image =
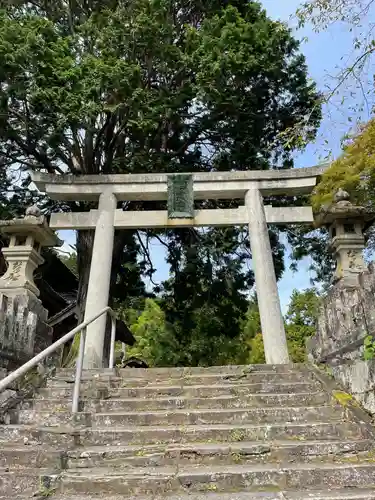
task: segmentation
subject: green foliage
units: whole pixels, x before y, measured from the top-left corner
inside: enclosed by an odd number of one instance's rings
[[[315,86],[307,77],[307,68],[298,43],[284,24],[270,20],[258,2],[245,0],[218,1],[152,0],[88,0],[84,2],[0,0],[0,158],[9,178],[9,167],[54,173],[93,174],[202,171],[262,169],[293,166],[293,149],[301,147],[300,140],[281,141],[279,134],[310,117],[306,127],[306,138],[312,140],[320,120],[320,107]],[[205,234],[183,230],[162,235],[172,267],[171,279],[161,289],[161,303],[185,363],[206,363],[208,359],[222,359],[223,345],[240,334],[240,323],[247,310],[246,292],[252,285],[252,274],[244,269],[244,263],[251,255],[242,231],[213,229]],[[147,246],[149,237],[160,237],[160,233],[116,232],[111,282],[111,296],[114,303],[131,310],[133,298],[147,295],[140,276],[153,270]],[[82,307],[88,280],[93,236],[89,231],[80,231],[77,243],[77,266],[80,278],[79,301]],[[39,200],[43,210],[86,211],[96,207],[89,203],[57,203],[51,200]],[[283,248],[275,231],[270,231],[278,277],[283,273]],[[133,202],[124,204],[125,211],[153,208],[156,204]],[[207,208],[236,206],[235,202],[204,202],[200,203]],[[173,362],[158,355],[152,347],[155,363]],[[214,351],[208,356],[203,353],[210,345]],[[209,323],[204,319],[207,315],[216,319]]]
[[[375,357],[375,339],[370,335],[369,335],[365,338],[364,343],[364,350],[363,357],[364,355],[364,360],[368,361],[369,360],[373,360]]]
[[[250,301],[245,317],[241,323],[241,333],[237,341],[237,364],[256,364],[265,362],[264,348],[261,330],[260,315],[256,299],[252,298]]]
[[[297,290],[293,290],[291,297],[290,302],[286,316],[287,323],[297,325],[297,326],[302,325],[310,328],[312,332],[315,330],[316,319],[318,314],[321,301],[318,291],[314,288],[310,288],[300,292]]]
[[[225,334],[222,330],[221,320],[213,308],[208,305],[194,311],[193,318],[193,327],[186,339],[181,339],[180,322],[170,323],[166,321],[166,317],[159,304],[154,299],[146,299],[143,311],[132,309],[120,309],[120,315],[127,321],[137,340],[137,344],[128,350],[128,355],[139,357],[148,362],[150,366],[171,366],[175,365],[194,366],[206,366],[232,364],[256,364],[265,363],[265,357],[259,312],[256,300],[254,298],[249,301],[247,311],[240,323],[239,333],[233,337]],[[289,353],[293,362],[302,362],[306,360],[305,341],[315,333],[315,325],[321,299],[316,289],[311,288],[301,292],[295,290],[292,294],[285,322]]]
[[[1,100],[1,152],[5,161],[52,172],[99,173],[159,170],[203,169],[216,165],[221,168],[267,167],[273,153],[289,160],[290,154],[275,140],[279,131],[299,120],[314,106],[316,98],[315,85],[307,81],[305,60],[298,50],[298,43],[283,24],[270,20],[257,2],[232,2],[223,8],[221,2],[205,2],[192,8],[183,1],[152,1],[144,0],[103,2],[100,9],[94,1],[76,3],[67,10],[63,3],[57,8],[41,0],[30,2],[7,1],[7,7],[0,11]],[[209,166],[201,151],[209,144],[215,153]],[[310,133],[313,138],[320,113],[317,109],[311,122]]]
[[[263,338],[261,333],[257,333],[254,338],[250,340],[249,345],[249,353],[248,364],[261,364],[265,363],[265,356]]]
[[[236,338],[240,333],[240,325],[247,308],[247,290],[253,285],[253,274],[243,267],[249,254],[245,251],[236,251],[238,234],[237,228],[229,228],[224,231],[211,230],[203,232],[181,230],[170,235],[171,246],[168,259],[171,266],[171,278],[163,284],[161,291],[161,306],[165,311],[168,322],[172,324],[178,341],[185,346],[186,360],[181,360],[185,365],[206,363],[205,359],[199,359],[198,350],[205,357],[210,351],[210,346],[218,352],[215,342],[221,343],[221,338]],[[196,349],[203,343],[207,343],[207,349]],[[217,356],[211,353],[213,357],[217,359]]]
[[[306,339],[315,334],[315,325],[319,309],[321,299],[316,289],[313,288],[300,292],[296,290],[292,291],[291,299],[285,319],[285,327],[289,353],[292,362],[304,362],[306,359],[306,349],[305,347]],[[252,303],[249,308],[247,315],[247,320],[243,325],[243,329],[241,338],[243,349],[246,354],[244,362],[250,364],[265,363],[265,358],[263,340],[261,332],[260,318],[256,303]]]
[[[321,181],[316,188],[312,198],[313,207],[317,210],[322,206],[331,202],[336,191],[340,188],[347,190],[351,196],[351,201],[375,208],[375,189],[375,119],[371,119],[366,125],[362,126],[356,134],[350,138],[344,148],[344,152],[330,167],[323,175]]]
[[[164,313],[158,305],[153,299],[146,299],[144,310],[135,323],[131,324],[130,327],[136,339],[136,345],[127,349],[128,356],[133,356],[141,358],[151,367],[160,366],[174,366],[178,360],[179,349],[171,328],[166,322]]]
[[[145,360],[152,366],[168,366],[172,365],[197,366],[207,366],[243,363],[247,363],[251,344],[252,331],[259,331],[260,327],[250,327],[253,312],[248,313],[248,320],[243,322],[247,329],[246,335],[241,334],[233,338],[220,332],[221,324],[211,307],[205,306],[193,312],[193,321],[195,326],[183,342],[180,338],[179,323],[174,324],[167,322],[164,313],[156,301],[152,299],[146,299],[143,311],[132,309],[119,309],[121,317],[126,320],[137,340],[137,344],[133,347],[128,349],[128,355],[139,357]],[[259,325],[259,314],[256,310],[254,316]]]
[[[242,322],[241,326],[241,330],[243,337],[249,340],[253,339],[261,330],[260,315],[258,306],[256,300],[252,299],[249,304],[245,319]]]
[[[66,356],[64,350],[62,350],[60,361],[61,366],[67,367],[71,367],[75,365],[76,360],[78,356],[80,343],[81,339],[81,333],[77,333],[74,337],[71,346],[67,355]]]
[[[305,345],[307,339],[316,333],[316,322],[318,315],[321,299],[316,288],[311,288],[300,292],[295,289],[292,293],[290,302],[286,316],[286,332],[288,345],[290,356],[293,362],[304,362],[306,359],[306,350]]]

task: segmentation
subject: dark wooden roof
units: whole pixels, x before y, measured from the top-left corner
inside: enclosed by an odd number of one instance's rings
[[[59,258],[52,250],[47,250],[42,253],[45,261],[37,270],[34,277],[34,280],[40,291],[40,299],[45,307],[49,312],[49,317],[54,316],[71,304],[76,302],[78,290],[78,278]]]

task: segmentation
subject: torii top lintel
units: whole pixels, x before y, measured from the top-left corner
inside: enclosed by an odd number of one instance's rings
[[[257,187],[264,195],[281,194],[294,195],[311,193],[316,184],[317,178],[322,175],[327,168],[327,163],[319,166],[294,169],[234,171],[224,172],[193,173],[194,199],[239,199],[244,197],[246,192]],[[39,190],[45,192],[53,199],[72,201],[97,201],[102,192],[109,190],[114,193],[119,201],[135,200],[142,201],[167,200],[167,184],[168,174],[125,174],[103,175],[84,175],[80,176],[33,173],[31,178]]]

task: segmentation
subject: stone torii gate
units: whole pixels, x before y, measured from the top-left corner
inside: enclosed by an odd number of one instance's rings
[[[276,195],[297,195],[308,194],[313,190],[318,178],[324,171],[327,166],[284,170],[172,174],[85,175],[81,176],[41,174],[34,174],[32,179],[38,188],[53,199],[71,201],[98,201],[98,209],[83,213],[52,213],[50,224],[52,230],[95,230],[95,235],[85,313],[86,319],[108,305],[114,236],[115,229],[128,229],[248,225],[266,360],[268,364],[289,364],[289,358],[267,224],[313,223],[312,207],[280,207],[264,206],[263,196]],[[102,367],[106,318],[102,317],[87,327],[87,335],[84,368]],[[127,201],[164,201],[168,199],[168,211],[152,211],[134,212],[117,209],[118,202]],[[210,200],[243,199],[245,204],[236,209],[194,210],[194,200]],[[191,194],[179,208],[178,199],[172,200],[177,191],[173,186],[176,178],[180,178],[183,192]]]

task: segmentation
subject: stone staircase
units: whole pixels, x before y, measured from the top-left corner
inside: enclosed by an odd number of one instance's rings
[[[60,369],[33,400],[23,402],[20,408],[8,413],[0,426],[0,500],[50,499],[58,500],[119,499],[214,500],[316,500],[375,500],[375,433],[360,410],[356,409],[346,394],[333,392],[329,382],[317,369],[305,365],[273,366],[258,365],[244,367],[232,366],[207,368],[137,369],[90,371],[83,374],[81,413],[73,419],[70,410],[74,371]]]

